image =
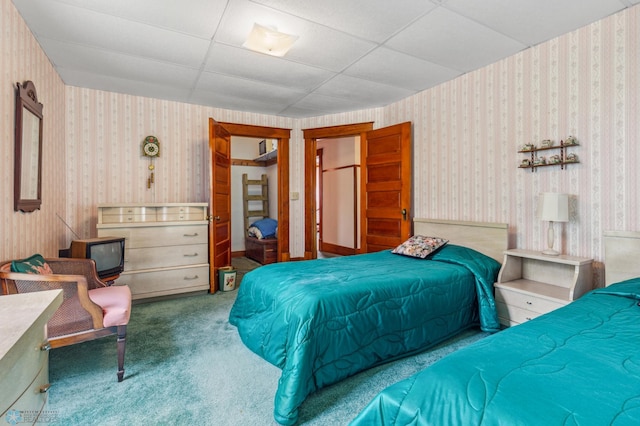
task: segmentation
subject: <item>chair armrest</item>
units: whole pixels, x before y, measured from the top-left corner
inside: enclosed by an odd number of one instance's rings
[[[86,278],[87,284],[89,290],[109,286],[98,277],[95,262],[93,259],[76,258],[48,258],[45,259],[55,274],[80,275]]]
[[[55,289],[63,289],[63,300],[77,297],[80,304],[85,311],[91,316],[94,328],[98,329],[103,328],[103,315],[102,308],[93,302],[88,295],[88,285],[87,280],[83,275],[61,274],[32,274],[9,272],[0,272],[0,279],[3,283],[3,287],[7,289],[9,294],[41,291]]]

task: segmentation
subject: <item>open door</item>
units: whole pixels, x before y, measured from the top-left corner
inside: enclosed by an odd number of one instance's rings
[[[385,128],[368,131],[361,152],[361,162],[363,166],[362,189],[362,229],[364,234],[365,252],[374,252],[396,247],[410,237],[412,232],[412,181],[411,122],[406,122]]]
[[[209,216],[209,243],[210,287],[210,292],[214,293],[219,289],[218,276],[218,268],[231,264],[231,139],[231,135],[227,130],[210,117],[209,122],[210,179]]]

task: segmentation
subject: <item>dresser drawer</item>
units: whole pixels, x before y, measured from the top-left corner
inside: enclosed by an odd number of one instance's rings
[[[102,223],[125,223],[148,222],[156,221],[156,208],[152,207],[111,207],[102,209]]]
[[[209,289],[209,265],[201,265],[192,267],[182,267],[173,269],[144,272],[123,273],[117,281],[118,284],[128,284],[131,290],[133,299],[161,296],[192,291],[200,291]]]
[[[7,365],[12,367],[3,370],[0,374],[1,383],[6,384],[12,384],[9,386],[0,386],[0,408],[4,408],[15,404],[25,390],[33,383],[36,376],[46,364],[48,360],[48,352],[41,348],[46,344],[46,340],[44,336],[44,329],[46,320],[30,328],[11,349],[6,361]],[[37,407],[25,407],[21,409],[35,410]],[[49,376],[45,376],[45,382]],[[0,296],[1,297],[13,297],[11,296]]]
[[[125,271],[129,271],[145,269],[182,266],[208,263],[208,243],[190,245],[162,247],[134,248],[127,248],[125,252]]]
[[[37,424],[38,417],[43,409],[47,399],[47,391],[49,387],[48,376],[48,362],[43,362],[37,375],[24,392],[10,408],[21,412],[22,419],[22,423]],[[1,417],[6,418],[4,412]]]
[[[99,230],[99,236],[116,236],[125,238],[125,254],[128,249],[168,246],[199,244],[204,244],[208,243],[208,229],[206,224],[201,225],[157,226],[148,226],[125,228],[111,228]]]
[[[507,305],[515,307],[540,314],[546,313],[552,311],[565,305],[568,302],[555,301],[545,298],[540,297],[534,294],[514,291],[496,287],[495,292],[495,298],[497,302],[502,302]]]
[[[159,207],[157,210],[157,221],[189,221],[206,220],[206,208],[197,206],[172,206],[170,207]]]

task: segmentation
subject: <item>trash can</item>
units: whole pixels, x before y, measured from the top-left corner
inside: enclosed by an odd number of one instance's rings
[[[219,284],[220,290],[225,291],[230,291],[236,289],[236,275],[237,271],[231,266],[227,266],[219,268]]]

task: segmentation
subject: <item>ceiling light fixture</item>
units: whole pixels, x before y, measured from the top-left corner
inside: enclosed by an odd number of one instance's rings
[[[274,56],[282,57],[286,54],[298,38],[298,36],[291,35],[279,32],[274,28],[266,27],[255,23],[252,30],[243,46],[249,49]]]

